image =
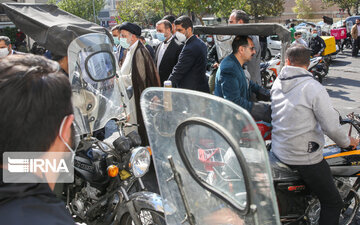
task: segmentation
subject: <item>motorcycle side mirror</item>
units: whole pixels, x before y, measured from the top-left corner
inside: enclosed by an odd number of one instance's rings
[[[126,89],[126,92],[129,100],[130,99],[132,98],[134,93],[133,88],[134,87],[130,86]]]
[[[248,176],[248,171],[245,159],[237,143],[227,131],[227,130],[218,124],[208,119],[195,117],[190,118],[179,125],[176,130],[175,137],[178,152],[185,166],[189,173],[196,182],[205,189],[235,208],[240,214],[245,215],[249,212],[250,200],[250,180]]]

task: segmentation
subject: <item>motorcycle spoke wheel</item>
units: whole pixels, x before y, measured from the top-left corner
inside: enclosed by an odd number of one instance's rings
[[[163,214],[161,213],[150,210],[141,210],[140,215],[139,215],[142,225],[165,225],[165,218]],[[120,224],[123,225],[135,225],[130,215],[131,214],[126,214],[122,219]]]

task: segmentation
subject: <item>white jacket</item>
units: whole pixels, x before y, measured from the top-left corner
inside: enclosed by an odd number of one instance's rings
[[[350,145],[350,141],[347,135],[343,132],[339,123],[339,115],[332,106],[329,95],[326,90],[319,82],[315,80],[310,72],[300,67],[286,66],[282,70],[272,87],[271,92],[272,126],[273,124],[272,135],[272,150],[277,157],[283,162],[290,165],[310,165],[318,163],[323,159],[324,133],[332,139],[337,144],[341,147],[346,147]]]

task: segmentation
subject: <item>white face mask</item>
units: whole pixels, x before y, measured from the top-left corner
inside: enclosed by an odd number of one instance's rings
[[[61,124],[59,131],[59,137],[60,139],[72,154],[72,158],[71,161],[73,162],[75,155],[75,150],[67,143],[66,142],[61,135],[62,135],[63,127],[65,122],[68,117],[69,116],[65,116]],[[76,138],[76,136],[74,133],[73,138]],[[74,130],[73,128],[73,132],[75,132]],[[74,145],[77,146],[77,144]],[[75,141],[77,140],[72,140]]]
[[[183,42],[187,41],[186,40],[186,36],[184,34],[177,31],[175,34],[175,35],[178,40],[178,41]]]
[[[0,58],[3,58],[7,56],[8,54],[9,56],[9,52],[8,48],[0,48]]]

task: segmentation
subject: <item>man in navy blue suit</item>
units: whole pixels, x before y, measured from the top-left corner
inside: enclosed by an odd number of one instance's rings
[[[195,90],[209,93],[209,89],[208,82],[205,72],[206,72],[207,54],[207,48],[205,43],[196,37],[193,33],[193,25],[191,19],[187,16],[182,16],[175,20],[176,31],[175,35],[180,42],[185,41],[185,44],[179,56],[179,59],[168,79],[172,82],[173,87]]]

